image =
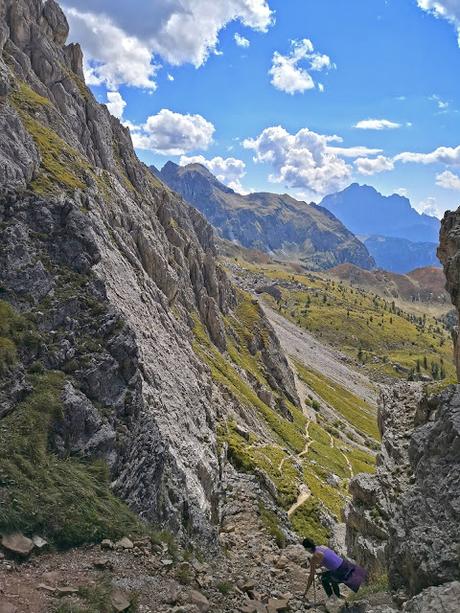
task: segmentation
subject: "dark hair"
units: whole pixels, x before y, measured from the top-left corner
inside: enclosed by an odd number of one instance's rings
[[[310,551],[314,552],[316,548],[314,541],[308,538],[304,538],[302,543],[305,549],[312,550]]]

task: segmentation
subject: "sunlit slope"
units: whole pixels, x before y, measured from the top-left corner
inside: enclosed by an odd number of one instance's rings
[[[329,385],[337,394],[337,388],[332,381],[327,381],[323,388],[308,381],[309,373],[302,364],[294,364],[299,379],[303,380],[310,391],[301,410],[286,394],[278,394],[270,385],[270,377],[263,355],[270,341],[259,305],[246,292],[240,292],[238,308],[226,319],[227,350],[221,352],[213,345],[199,320],[195,318],[195,351],[208,365],[214,379],[222,389],[229,405],[236,400],[234,417],[222,421],[219,428],[220,446],[238,470],[254,474],[267,483],[272,484],[278,502],[289,514],[293,528],[301,535],[313,534],[318,538],[326,538],[330,532],[331,521],[341,521],[341,513],[347,501],[349,479],[358,472],[374,470],[374,450],[377,446],[378,434],[375,409],[350,393],[345,400],[327,392]],[[281,537],[281,532],[277,530],[275,518],[262,512],[275,536]],[[249,328],[259,338],[260,344],[255,348],[247,332]],[[273,398],[256,392],[262,387],[272,392]],[[363,435],[355,438],[355,432]],[[333,412],[324,411],[325,406]]]
[[[403,310],[392,301],[362,289],[353,288],[342,282],[324,278],[311,274],[294,274],[281,266],[271,265],[251,265],[239,260],[237,266],[242,276],[247,275],[249,279],[256,275],[263,287],[262,277],[268,286],[276,286],[278,292],[262,293],[263,300],[287,318],[329,344],[343,352],[371,373],[406,379],[416,378],[448,381],[454,377],[451,336],[443,324],[428,314],[414,315]]]

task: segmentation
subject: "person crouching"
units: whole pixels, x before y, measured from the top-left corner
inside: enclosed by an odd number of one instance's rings
[[[356,593],[367,578],[367,571],[349,560],[340,556],[333,550],[325,546],[317,546],[310,538],[305,538],[302,543],[305,549],[313,554],[310,563],[310,572],[304,597],[307,594],[315,578],[315,573],[318,568],[325,568],[321,575],[321,583],[328,597],[332,599],[338,598],[342,598],[340,591],[340,584],[343,583]]]

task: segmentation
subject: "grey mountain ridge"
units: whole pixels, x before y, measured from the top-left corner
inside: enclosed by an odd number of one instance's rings
[[[374,187],[354,183],[342,191],[325,197],[320,204],[329,210],[336,216],[353,232],[357,235],[377,235],[404,239],[415,242],[439,242],[440,221],[435,217],[420,213],[413,208],[408,198],[395,194],[388,196],[381,195]]]
[[[376,235],[373,235],[362,240],[374,258],[379,268],[389,271],[399,273],[407,273],[417,268],[433,266],[440,267],[440,263],[436,254],[438,244],[434,242],[415,242],[407,239]]]
[[[214,227],[221,237],[236,242],[245,248],[253,248],[270,253],[283,260],[297,261],[312,270],[328,269],[342,263],[352,263],[366,269],[374,268],[375,263],[365,247],[336,217],[323,207],[298,201],[286,194],[260,193],[241,195],[224,185],[201,164],[191,164],[184,167],[169,162],[159,171],[152,166],[151,171],[203,214]]]

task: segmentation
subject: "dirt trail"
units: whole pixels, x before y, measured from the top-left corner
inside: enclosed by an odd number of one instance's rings
[[[330,439],[330,446],[331,448],[335,448],[343,457],[350,473],[350,477],[351,479],[354,475],[353,469],[351,464],[348,458],[345,453],[335,446],[334,438],[328,431],[327,433]]]
[[[375,407],[377,403],[377,390],[365,375],[346,364],[348,357],[336,350],[323,344],[307,331],[301,329],[265,304],[260,302],[265,313],[275,330],[283,349],[288,356],[319,372],[328,378],[337,383]],[[302,390],[302,385],[298,385],[298,394],[305,400],[306,394]]]
[[[299,507],[300,507],[311,497],[311,493],[307,485],[303,484],[300,488],[299,496],[296,502],[292,505],[288,511],[288,517],[291,517]]]
[[[305,432],[306,440],[306,444],[304,450],[298,455],[298,459],[308,454],[309,448],[311,444],[313,441],[310,436],[309,433],[309,429],[311,421],[309,421],[306,426]]]

